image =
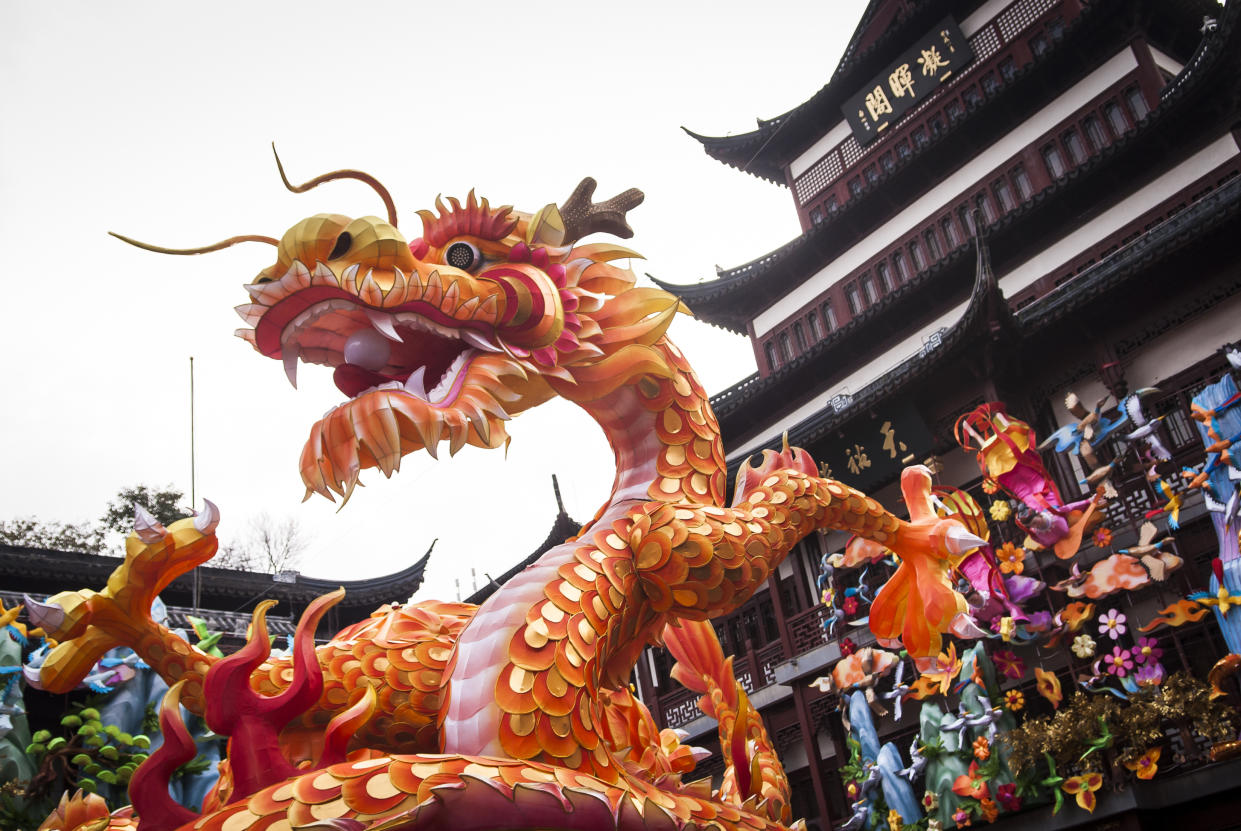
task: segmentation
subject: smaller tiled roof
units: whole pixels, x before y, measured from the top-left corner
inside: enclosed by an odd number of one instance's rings
[[[787,434],[790,445],[812,447],[849,423],[852,419],[864,415],[883,402],[906,389],[913,383],[948,365],[951,360],[958,358],[980,338],[1015,325],[991,268],[989,249],[985,241],[976,236],[974,240],[975,260],[975,278],[966,307],[960,319],[943,334],[937,344],[880,376],[853,395],[850,404],[838,410],[824,408],[789,428]],[[733,458],[728,466],[731,479],[742,458]],[[765,447],[776,450],[782,438],[773,436]]]
[[[278,576],[270,574],[199,566],[199,610],[234,611],[249,608],[261,598],[272,598],[284,602],[283,610],[303,607],[316,597],[341,587],[346,589],[346,597],[338,607],[342,614],[366,614],[383,603],[405,601],[421,586],[430,555],[429,551],[405,569],[376,578],[352,581],[338,581],[307,577],[291,572]],[[6,591],[45,596],[61,591],[85,588],[100,589],[121,562],[121,558],[88,553],[59,551],[0,543],[0,584]],[[161,594],[169,605],[193,606],[193,577],[191,573],[177,578]]]

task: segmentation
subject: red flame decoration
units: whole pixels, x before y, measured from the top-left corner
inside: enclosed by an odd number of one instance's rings
[[[139,816],[139,830],[144,831],[162,831],[179,827],[197,818],[196,814],[172,799],[168,788],[175,770],[197,756],[197,747],[180,715],[180,695],[186,681],[178,681],[166,694],[161,702],[159,722],[164,741],[135,771],[131,778],[129,789],[130,799]]]
[[[281,754],[278,732],[294,718],[315,704],[323,691],[323,675],[315,653],[313,634],[322,615],[345,596],[343,588],[318,598],[309,605],[300,619],[294,638],[293,655],[293,678],[286,689],[274,696],[264,696],[250,686],[251,673],[270,655],[270,643],[265,622],[266,612],[276,601],[263,601],[255,609],[248,641],[240,650],[210,667],[204,682],[206,709],[204,719],[210,729],[219,734],[229,736],[228,755],[234,782],[230,803],[249,796],[268,785],[295,776],[299,771]]]

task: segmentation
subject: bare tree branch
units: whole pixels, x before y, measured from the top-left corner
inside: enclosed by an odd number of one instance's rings
[[[298,564],[307,544],[303,530],[293,517],[275,518],[265,512],[251,517],[245,537],[223,548],[209,564],[216,567],[271,573],[275,573],[293,568]]]

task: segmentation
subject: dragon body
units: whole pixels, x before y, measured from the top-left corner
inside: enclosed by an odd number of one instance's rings
[[[950,563],[982,541],[929,509],[930,473],[911,468],[902,480],[914,519],[903,522],[865,495],[817,474],[814,462],[800,450],[767,451],[758,467],[743,466],[731,504],[726,503],[726,465],[718,426],[706,394],[683,355],[665,334],[680,304],[661,290],[639,287],[614,261],[637,255],[612,243],[579,244],[593,230],[629,236],[623,213],[642,199],[637,190],[594,204],[589,179],[567,201],[528,215],[471,197],[422,213],[423,236],[406,242],[385,190],[388,220],[320,215],[296,224],[277,244],[277,260],[247,286],[252,302],[238,309],[250,327],[238,333],[295,377],[298,360],[328,365],[347,400],[313,426],[300,463],[308,493],[350,499],[362,471],[373,467],[390,476],[408,452],[503,446],[507,419],[558,394],[580,405],[601,425],[615,453],[617,471],[611,498],[575,538],[550,550],[478,607],[430,602],[383,608],[312,653],[323,679],[317,702],[278,732],[283,757],[308,773],[221,791],[196,827],[241,830],[332,822],[353,828],[668,827],[775,828],[789,822],[787,784],[761,723],[736,690],[730,669],[707,647],[686,651],[685,643],[715,641],[703,621],[739,607],[801,538],[816,528],[844,528],[889,548],[903,559],[897,591],[885,596],[893,637],[908,636],[916,658],[936,655],[940,636],[965,606],[949,579]],[[126,562],[102,592],[66,592],[35,608],[35,615],[61,643],[42,668],[42,685],[59,690],[72,685],[101,649],[124,641],[180,690],[184,705],[209,717],[224,704],[202,693],[219,662],[150,622],[145,610],[157,589],[210,556],[216,543],[210,529],[180,524],[132,538]],[[667,626],[677,627],[685,671],[720,722],[729,770],[723,790],[680,781],[693,760],[624,688],[645,643],[660,643]],[[255,664],[246,693],[283,697],[299,673],[292,658]],[[327,764],[322,735],[343,718],[353,733],[349,761]]]

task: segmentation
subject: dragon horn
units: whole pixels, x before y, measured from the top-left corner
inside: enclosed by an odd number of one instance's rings
[[[623,239],[632,238],[633,232],[626,221],[626,214],[644,201],[644,195],[641,190],[631,188],[604,202],[591,202],[597,183],[592,177],[585,177],[559,208],[564,224],[564,244],[572,243],[591,233],[606,232]]]

